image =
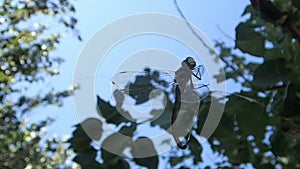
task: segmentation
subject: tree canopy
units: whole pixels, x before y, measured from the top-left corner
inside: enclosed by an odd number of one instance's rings
[[[68,90],[58,91],[54,88],[50,91],[43,87],[43,92],[31,93],[38,83],[42,84],[45,79],[60,74],[57,65],[61,64],[63,60],[61,56],[54,56],[50,53],[55,50],[62,37],[61,32],[49,29],[48,23],[59,23],[63,29],[68,29],[73,30],[77,37],[81,39],[75,27],[77,21],[74,16],[75,8],[71,3],[65,0],[54,1],[50,0],[32,1],[2,0],[0,4],[0,104],[0,155],[0,168],[71,168],[73,164],[66,162],[72,154],[67,148],[61,139],[55,138],[50,138],[45,140],[45,127],[52,122],[53,119],[44,119],[36,123],[29,123],[25,120],[23,115],[38,107],[43,106],[52,105],[61,106],[64,98],[72,94],[73,89]]]

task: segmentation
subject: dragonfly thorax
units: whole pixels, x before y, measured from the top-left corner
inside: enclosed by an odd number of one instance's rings
[[[175,80],[178,84],[179,85],[181,90],[184,91],[185,87],[190,79],[192,74],[193,74],[192,70],[194,69],[196,63],[193,58],[189,57],[182,61],[182,65],[175,73]]]

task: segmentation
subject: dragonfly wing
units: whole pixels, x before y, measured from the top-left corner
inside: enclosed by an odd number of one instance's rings
[[[148,101],[151,93],[151,99],[161,94],[160,92],[154,92],[153,93],[154,89],[158,89],[164,92],[173,93],[174,81],[174,77],[175,71],[170,71],[154,70],[146,69],[142,71],[124,71],[116,74],[112,79],[112,84],[125,95],[129,96],[135,100],[136,104],[140,104],[144,103]],[[199,99],[195,99],[196,97],[201,98],[201,96],[208,92],[208,85],[199,80],[195,78],[193,82],[193,87],[194,93],[190,92],[192,98],[186,97],[182,98],[182,102],[198,102]],[[196,67],[195,70],[203,71],[204,70],[202,65]],[[187,88],[186,91],[188,91],[187,89],[191,89],[191,86],[186,86]]]
[[[155,80],[158,79],[168,82],[166,83],[173,82],[175,72],[174,71],[170,71],[152,70],[151,70],[147,68],[142,71],[123,71],[118,73],[113,76],[111,80],[113,84],[119,87],[123,87],[123,88],[129,83],[134,81],[139,77],[140,77],[139,81],[137,81],[134,83],[145,84],[151,80]],[[141,77],[144,77],[144,80],[141,80]]]
[[[201,79],[205,71],[205,67],[203,65],[199,65],[192,70],[195,75]]]
[[[136,103],[137,104],[141,104],[147,102],[149,99],[150,95],[150,93],[152,98],[157,96],[161,94],[160,92],[154,92],[153,93],[154,89],[159,89],[163,91],[165,91],[169,88],[174,84],[173,75],[169,72],[162,71],[156,70],[144,69],[146,70],[138,72],[136,71],[126,71],[118,73],[112,78],[112,84],[120,91],[134,99],[135,99]]]

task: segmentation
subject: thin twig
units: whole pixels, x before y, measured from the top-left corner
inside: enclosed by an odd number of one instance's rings
[[[221,32],[224,36],[233,41],[235,41],[235,38],[232,37],[228,34],[221,28],[219,24],[217,24],[217,27]]]
[[[174,0],[174,2],[175,6],[181,17],[182,18],[183,18],[185,22],[191,31],[196,37],[210,52],[211,53],[216,54],[216,52],[211,47],[206,44],[206,43],[202,38],[195,30],[191,24],[187,19],[182,11],[179,6],[177,2],[177,0]]]
[[[267,86],[266,91],[275,90],[281,89],[286,87],[288,85],[285,84],[280,85],[271,87],[268,87]]]

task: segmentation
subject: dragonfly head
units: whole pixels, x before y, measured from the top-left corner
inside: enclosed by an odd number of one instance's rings
[[[191,70],[195,68],[196,64],[196,61],[191,57],[187,57],[182,63],[183,66],[184,64],[190,68]]]

